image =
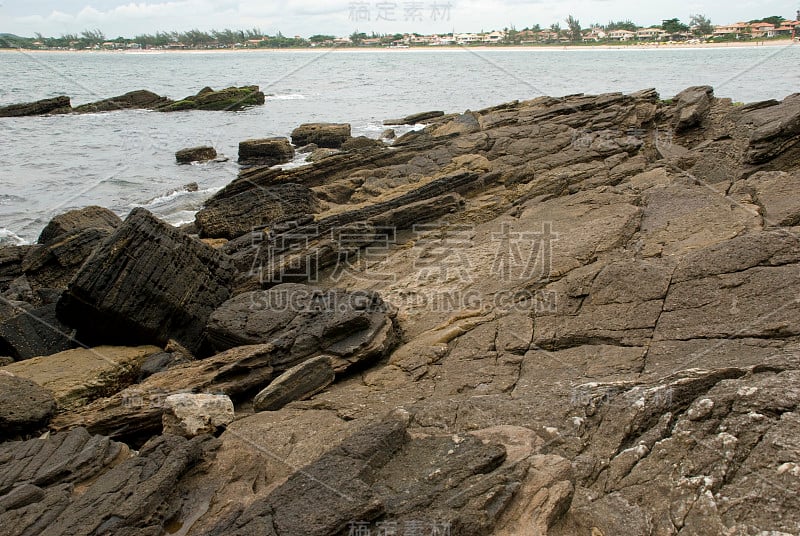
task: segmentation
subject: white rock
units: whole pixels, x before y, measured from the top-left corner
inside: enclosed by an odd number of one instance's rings
[[[163,433],[191,437],[207,433],[212,433],[220,426],[226,425],[234,420],[234,407],[230,397],[223,395],[181,393],[168,396],[165,401],[165,407],[162,417]]]

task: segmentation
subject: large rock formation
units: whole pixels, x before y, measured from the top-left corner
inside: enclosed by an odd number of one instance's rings
[[[61,321],[78,329],[79,339],[87,343],[136,344],[150,343],[164,344],[173,338],[194,353],[201,349],[205,322],[213,310],[228,298],[232,271],[229,262],[216,251],[158,220],[145,209],[134,209],[124,223],[99,246],[77,274],[58,303],[58,315]]]
[[[168,104],[172,102],[171,100],[146,90],[137,90],[118,96],[74,107],[72,112],[81,113],[89,113],[108,112],[131,109],[154,109],[160,106]]]
[[[59,496],[29,470],[12,466],[0,505],[11,505],[21,533],[46,525],[57,534],[61,517],[43,517],[44,506],[74,500],[87,521],[62,524],[74,533],[132,527],[157,533],[165,527],[191,535],[228,534],[522,534],[564,535],[793,534],[800,528],[798,425],[800,242],[798,235],[796,97],[741,106],[696,86],[665,102],[654,90],[514,102],[482,110],[429,117],[425,129],[404,134],[389,148],[361,146],[294,169],[251,168],[213,197],[206,210],[221,222],[228,241],[213,258],[191,238],[149,223],[142,244],[123,226],[114,231],[79,272],[67,293],[111,274],[118,250],[138,260],[159,242],[195,252],[204,267],[230,261],[230,297],[201,301],[207,314],[193,316],[191,336],[174,327],[157,333],[188,342],[205,333],[211,356],[146,375],[140,382],[53,417],[50,429],[86,437],[81,427],[144,447],[139,456],[116,465],[114,477],[134,497],[161,501],[157,512],[134,500],[142,515],[116,514],[98,523],[81,509],[90,500],[114,505],[119,495],[93,484],[78,498]],[[215,459],[187,456],[170,475],[171,493],[157,495],[125,485],[157,472],[148,463],[152,452],[186,452],[186,442],[161,433],[165,397],[175,394],[228,395],[237,415],[220,436]],[[176,294],[190,300],[167,283],[186,275],[180,271],[114,290],[115,306],[169,323],[163,312]],[[257,204],[235,213],[237,204],[281,186],[308,191],[319,203],[289,219],[258,212]],[[0,273],[17,302],[27,299],[21,265],[31,248],[0,252]],[[0,445],[0,462],[18,460],[64,436],[60,432],[46,441]],[[176,257],[158,253],[160,269],[168,273]]]
[[[203,89],[195,95],[191,95],[174,102],[168,102],[158,106],[154,109],[161,112],[168,112],[192,110],[225,111],[238,111],[252,106],[265,104],[265,96],[258,86],[244,86],[242,87],[231,87],[219,90],[214,90],[207,87]]]

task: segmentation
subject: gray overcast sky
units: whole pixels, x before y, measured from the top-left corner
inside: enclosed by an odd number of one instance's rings
[[[31,37],[36,31],[51,37],[99,27],[109,37],[126,36],[163,30],[258,28],[271,35],[279,31],[288,36],[297,35],[308,36],[315,33],[348,35],[355,30],[380,33],[411,32],[460,32],[499,29],[513,25],[518,29],[538,23],[543,26],[562,21],[571,13],[586,27],[592,23],[631,18],[636,24],[649,25],[674,16],[687,23],[691,14],[704,14],[717,24],[777,15],[794,18],[800,0],[701,0],[686,2],[667,0],[652,2],[637,0],[449,0],[394,1],[380,0],[290,0],[283,2],[256,0],[172,0],[168,1],[80,0],[0,0],[0,31]]]

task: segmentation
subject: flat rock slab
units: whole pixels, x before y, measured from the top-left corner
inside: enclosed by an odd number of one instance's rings
[[[164,346],[169,339],[174,339],[193,353],[201,349],[205,321],[216,307],[229,297],[229,287],[233,274],[232,266],[219,252],[160,221],[145,209],[137,208],[115,232],[99,246],[77,274],[58,303],[58,316],[65,323],[78,329],[79,339],[90,344],[113,344],[132,345],[152,343]]]
[[[33,358],[8,365],[3,369],[14,375],[31,380],[52,392],[58,404],[59,411],[64,412],[77,409],[98,398],[110,395],[121,390],[136,381],[141,364],[148,355],[161,352],[160,348],[152,346],[130,348],[105,346],[88,349],[76,349],[49,356]]]
[[[285,283],[264,291],[256,291],[239,295],[222,305],[210,318],[208,328],[210,342],[218,350],[249,344],[270,343],[283,350],[282,358],[272,362],[277,370],[286,370],[308,358],[323,353],[331,356],[334,369],[338,372],[357,362],[382,356],[389,350],[395,339],[392,308],[384,302],[378,294],[366,291],[350,292],[339,289],[325,290],[300,284]]]
[[[35,430],[45,425],[56,411],[56,401],[51,392],[30,380],[16,376],[4,370],[0,370],[0,429],[13,433],[22,433]]]
[[[276,411],[292,401],[306,399],[329,386],[335,380],[335,373],[331,365],[329,356],[318,356],[295,366],[285,372],[254,397],[253,406],[256,411]]]

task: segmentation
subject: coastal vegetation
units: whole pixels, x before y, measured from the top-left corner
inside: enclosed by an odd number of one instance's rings
[[[294,48],[332,47],[337,46],[370,47],[453,46],[524,46],[578,44],[593,45],[674,42],[714,42],[785,39],[794,38],[800,22],[776,15],[725,25],[714,25],[709,18],[701,14],[691,15],[686,23],[675,17],[662,20],[659,25],[641,26],[628,19],[583,26],[578,18],[570,14],[567,18],[544,27],[537,23],[519,30],[514,25],[498,30],[476,33],[448,33],[424,35],[417,33],[366,33],[357,29],[348,36],[338,37],[333,35],[315,34],[308,37],[283,35],[279,30],[275,35],[270,35],[257,28],[242,30],[229,29],[205,31],[194,29],[187,31],[158,31],[153,34],[111,38],[99,29],[87,29],[78,34],[64,34],[58,37],[47,37],[39,33],[32,37],[24,37],[0,32],[0,48],[55,50],[182,49]]]

